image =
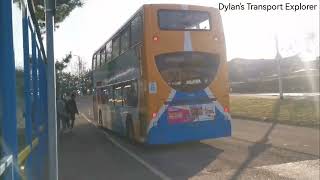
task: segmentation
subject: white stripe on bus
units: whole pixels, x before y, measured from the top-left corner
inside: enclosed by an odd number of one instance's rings
[[[157,123],[162,115],[165,111],[167,109],[168,105],[164,105],[166,104],[162,105],[162,106],[159,111],[156,115],[157,116],[153,118],[149,124],[148,129],[148,134],[150,130],[150,129],[155,126],[157,126]],[[176,93],[176,90],[172,89],[170,93],[168,99],[167,97],[167,102],[172,101],[172,100]]]

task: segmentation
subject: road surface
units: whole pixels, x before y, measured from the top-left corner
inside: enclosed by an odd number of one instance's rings
[[[64,180],[73,179],[94,179],[98,180],[107,179],[197,179],[201,180],[218,179],[319,179],[319,130],[315,129],[306,128],[283,125],[242,120],[233,120],[233,137],[172,145],[167,145],[147,147],[148,146],[130,144],[125,139],[105,130],[97,128],[92,120],[92,103],[87,99],[83,99],[78,102],[81,111],[83,115],[79,116],[75,129],[72,133],[63,134],[60,138],[59,155],[60,175],[60,179]]]

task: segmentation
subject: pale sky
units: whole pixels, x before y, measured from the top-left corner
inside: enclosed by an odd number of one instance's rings
[[[268,11],[270,12],[260,11],[238,10],[225,12],[221,11],[227,49],[227,56],[228,60],[238,57],[245,58],[274,58],[275,54],[275,35],[279,36],[279,45],[282,56],[290,56],[299,53],[304,60],[312,60],[319,55],[319,0],[288,0],[284,1],[276,0],[270,0],[266,1],[262,0],[233,1],[213,0],[118,0],[114,1],[108,0],[85,0],[84,6],[73,11],[67,19],[62,23],[55,33],[55,55],[56,59],[62,59],[69,51],[80,56],[86,61],[88,67],[91,67],[91,57],[95,50],[101,46],[119,27],[125,23],[128,19],[142,4],[162,3],[193,4],[216,7],[217,9],[219,3],[223,3],[227,5],[229,1],[233,4],[246,3],[248,2],[260,4],[276,4],[288,2],[297,4],[301,2],[305,4],[317,4],[317,10],[311,11]],[[309,38],[311,33],[314,38]]]

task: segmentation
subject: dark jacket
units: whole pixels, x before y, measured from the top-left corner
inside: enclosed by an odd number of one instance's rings
[[[78,109],[76,103],[74,99],[71,99],[67,101],[66,108],[68,113],[71,114],[77,114],[75,113],[79,114]]]

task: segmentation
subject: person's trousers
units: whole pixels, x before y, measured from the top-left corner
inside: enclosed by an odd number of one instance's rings
[[[63,125],[63,129],[69,128],[70,126],[69,119],[68,118],[64,118],[62,119]]]
[[[63,121],[62,117],[59,113],[57,116],[57,131],[61,130],[60,129],[61,120],[62,121]]]
[[[70,117],[71,124],[71,128],[75,127],[74,126],[75,118],[75,114],[71,114]]]

